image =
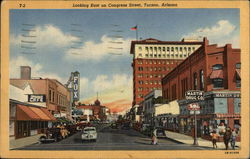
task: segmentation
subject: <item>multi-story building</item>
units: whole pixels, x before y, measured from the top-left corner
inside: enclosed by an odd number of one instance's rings
[[[155,102],[158,97],[162,97],[162,91],[160,90],[153,90],[147,94],[144,98],[143,107],[143,122],[147,124],[154,125],[154,120],[153,122],[155,115],[155,106],[160,104],[156,103],[158,102]]]
[[[24,88],[27,84],[30,85],[30,86],[34,93],[32,98],[37,98],[38,96],[43,97],[44,102],[40,103],[38,104],[48,109],[50,113],[57,117],[65,117],[70,118],[71,114],[70,105],[70,94],[69,90],[65,86],[55,79],[51,79],[45,78],[47,79],[39,78],[31,78],[31,68],[28,66],[21,66],[21,78],[19,79],[10,79],[10,84],[16,87],[20,88]]]
[[[216,128],[221,125],[225,125],[232,128],[238,128],[240,124],[240,105],[241,107],[240,94],[241,80],[240,71],[241,67],[240,54],[240,49],[233,49],[231,43],[219,48],[216,44],[210,46],[208,41],[205,37],[201,45],[197,50],[163,78],[162,81],[163,96],[168,102],[177,101],[180,108],[179,123],[178,125],[181,132],[191,132],[193,127],[193,117],[188,109],[188,104],[195,102],[199,104],[201,108],[200,113],[197,117],[198,129],[198,136],[209,135],[209,131]],[[205,92],[205,100],[201,101],[193,101],[185,99],[185,92],[189,90],[200,90]]]
[[[146,94],[155,89],[161,89],[162,87],[161,83],[161,79],[168,73],[172,70],[180,63],[201,46],[202,42],[197,41],[193,40],[187,40],[183,39],[182,41],[162,41],[155,39],[149,38],[151,39],[147,39],[138,41],[132,41],[131,44],[130,54],[133,54],[133,60],[132,64],[133,70],[133,101],[132,106],[138,105],[138,104],[143,101],[143,98]]]

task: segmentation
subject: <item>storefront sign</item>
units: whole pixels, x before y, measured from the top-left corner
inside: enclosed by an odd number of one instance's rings
[[[239,93],[214,93],[213,96],[215,98],[241,98],[241,94]]]
[[[44,95],[28,94],[28,102],[34,103],[39,102],[46,102],[46,96]]]
[[[188,110],[192,111],[196,111],[200,110],[200,107],[198,103],[192,103],[188,105],[187,108]]]
[[[187,100],[204,100],[204,92],[203,91],[195,90],[190,90],[185,92],[185,96]]]

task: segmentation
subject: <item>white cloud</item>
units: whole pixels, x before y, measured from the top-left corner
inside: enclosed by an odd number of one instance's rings
[[[129,55],[128,54],[130,47],[130,43],[132,39],[116,39],[108,37],[105,35],[104,34],[101,38],[99,43],[92,41],[88,41],[84,43],[76,49],[69,49],[66,53],[66,57],[64,58],[71,60],[71,59],[80,60],[99,60],[108,55],[112,55],[112,53],[125,55]]]
[[[82,99],[86,94],[90,93],[89,92],[89,88],[90,90],[89,83],[89,79],[84,77],[81,77],[80,80],[80,95]]]
[[[212,43],[216,43],[220,45],[224,45],[227,43],[232,43],[234,47],[239,47],[239,42],[240,38],[239,37],[239,33],[235,34],[236,26],[231,23],[227,20],[219,20],[215,25],[210,27],[200,28],[194,31],[183,36],[183,38],[194,38],[207,37],[211,44]]]
[[[42,26],[38,26],[34,28],[29,29],[35,31],[31,31],[27,32],[27,35],[32,36],[36,36],[34,37],[22,37],[22,35],[15,36],[13,35],[9,36],[11,37],[10,40],[11,44],[19,45],[21,44],[21,40],[28,41],[34,41],[37,43],[33,44],[37,47],[54,47],[52,46],[61,47],[66,47],[70,45],[72,41],[77,40],[78,40],[78,38],[69,34],[65,33],[59,28],[53,25],[49,24]]]
[[[109,79],[107,75],[98,75],[94,81],[92,82],[94,91],[96,92],[100,92],[105,90],[109,90],[120,89],[123,87],[127,89],[127,88],[131,87],[132,83],[132,77],[128,75],[124,74],[115,74],[110,78]]]
[[[20,78],[20,66],[30,66],[31,68],[31,76],[34,77],[38,77],[47,78],[56,79],[62,83],[65,83],[66,81],[66,80],[55,73],[49,72],[44,72],[43,70],[43,66],[41,64],[37,63],[35,63],[22,56],[18,56],[16,57],[11,59],[10,62],[10,78]]]

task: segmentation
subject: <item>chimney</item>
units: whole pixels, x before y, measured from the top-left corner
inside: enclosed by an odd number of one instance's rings
[[[21,66],[21,79],[28,80],[32,79],[31,78],[31,67],[29,66]]]

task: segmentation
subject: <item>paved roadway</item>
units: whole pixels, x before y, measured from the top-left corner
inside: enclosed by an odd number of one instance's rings
[[[98,134],[97,142],[91,142],[87,141],[83,142],[81,140],[81,131],[59,142],[42,144],[35,144],[19,149],[20,150],[207,150],[212,148],[204,147],[196,147],[196,146],[179,143],[169,139],[159,139],[158,145],[151,145],[151,139],[132,129],[127,130],[119,129],[113,129],[106,125],[107,126],[101,125],[103,126],[98,126],[97,130]]]

